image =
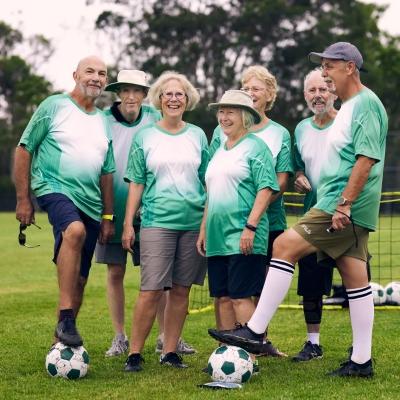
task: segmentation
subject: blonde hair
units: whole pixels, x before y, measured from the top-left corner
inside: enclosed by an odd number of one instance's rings
[[[249,111],[242,109],[241,111],[242,115],[242,119],[243,127],[247,130],[249,130],[255,123],[255,119],[253,115]]]
[[[268,69],[260,65],[255,65],[249,67],[243,72],[241,82],[242,86],[253,77],[258,79],[265,83],[267,91],[271,98],[269,102],[266,105],[266,111],[271,110],[275,102],[278,90],[278,87],[276,79],[268,70]]]
[[[195,87],[188,80],[185,75],[178,73],[174,71],[166,71],[162,73],[151,87],[148,94],[149,99],[156,109],[161,110],[161,102],[160,98],[162,94],[163,89],[168,81],[173,80],[177,80],[182,86],[185,92],[187,99],[186,110],[193,110],[199,101],[200,97],[199,93]]]

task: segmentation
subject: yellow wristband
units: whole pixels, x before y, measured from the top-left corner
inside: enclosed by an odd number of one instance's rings
[[[102,217],[102,219],[107,220],[113,221],[115,220],[115,216],[112,214],[103,214]]]

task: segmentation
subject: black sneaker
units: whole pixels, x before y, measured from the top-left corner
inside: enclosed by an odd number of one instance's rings
[[[210,336],[219,341],[226,344],[240,347],[251,353],[256,354],[262,353],[263,343],[264,337],[264,333],[258,334],[252,331],[246,324],[243,326],[238,323],[237,328],[231,330],[227,330],[219,331],[215,329],[209,329],[208,332]]]
[[[163,356],[161,355],[160,359],[160,363],[161,365],[165,365],[177,368],[188,368],[188,365],[184,364],[181,356],[174,352],[169,352]]]
[[[76,327],[75,323],[75,319],[71,318],[66,318],[60,321],[59,321],[56,327],[55,333],[55,337],[57,337],[59,341],[66,345],[73,347],[78,347],[83,345],[83,341]]]
[[[330,376],[349,377],[356,377],[369,378],[373,377],[373,372],[372,359],[363,364],[358,364],[351,360],[349,360],[341,364],[340,368],[339,368],[327,374]]]
[[[281,352],[278,348],[273,345],[271,341],[267,339],[267,340],[263,342],[260,354],[258,355],[261,356],[272,357],[276,357],[280,358],[287,357],[287,354]]]
[[[134,353],[129,355],[126,361],[124,369],[125,372],[138,372],[142,370],[143,369],[142,364],[145,362],[143,358],[140,353]]]
[[[313,344],[309,341],[306,341],[302,349],[296,356],[292,357],[292,361],[299,362],[304,361],[308,361],[314,359],[319,359],[323,357],[323,351],[322,346],[321,346],[317,344]]]

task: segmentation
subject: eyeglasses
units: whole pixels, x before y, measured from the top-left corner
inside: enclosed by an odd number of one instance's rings
[[[174,97],[178,100],[183,100],[186,96],[187,95],[183,92],[163,92],[162,95],[164,97],[169,100],[170,100]]]
[[[267,89],[260,87],[245,87],[247,86],[243,87],[242,86],[241,90],[246,92],[250,92],[250,91],[254,93],[257,93]]]
[[[33,248],[41,246],[39,245],[41,244],[35,245],[30,245],[26,244],[26,235],[24,232],[28,227],[30,225],[22,224],[21,222],[19,229],[18,241],[20,245],[29,248]],[[41,229],[42,228],[34,223],[31,224],[35,226],[39,229]]]

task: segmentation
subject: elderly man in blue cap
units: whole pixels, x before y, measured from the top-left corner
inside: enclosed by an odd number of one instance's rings
[[[328,47],[321,53],[309,53],[310,62],[321,64],[323,77],[332,81],[335,87],[335,93],[343,102],[328,134],[322,159],[320,179],[317,191],[317,203],[291,228],[278,237],[275,242],[268,275],[257,308],[247,324],[230,331],[208,330],[211,336],[222,342],[239,346],[253,353],[260,351],[264,331],[289,289],[293,276],[295,263],[301,258],[316,251],[321,262],[328,256],[335,259],[348,295],[353,339],[351,355],[348,360],[329,375],[334,376],[372,377],[371,346],[374,315],[372,292],[368,282],[366,265],[368,254],[368,234],[376,229],[381,191],[388,124],[386,111],[378,97],[360,82],[360,71],[364,71],[362,55],[352,43],[338,42]]]

